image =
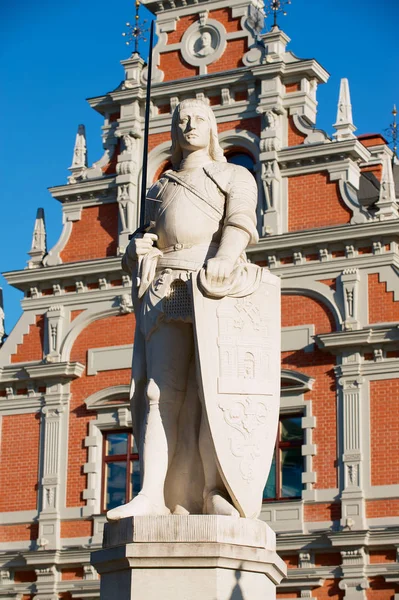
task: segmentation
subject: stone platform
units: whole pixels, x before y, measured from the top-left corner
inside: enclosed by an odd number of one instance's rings
[[[190,515],[128,518],[105,526],[103,549],[92,553],[91,562],[101,575],[101,600],[194,600],[276,600],[276,586],[286,574],[285,564],[276,553],[275,533],[263,521],[210,515]]]

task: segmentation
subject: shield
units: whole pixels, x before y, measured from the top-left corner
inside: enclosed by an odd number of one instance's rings
[[[195,332],[198,356],[200,387],[220,472],[230,496],[242,517],[257,518],[261,508],[263,492],[273,456],[279,413],[280,389],[280,279],[263,268],[259,285],[255,291],[243,297],[229,296],[219,299],[209,298],[198,289],[198,282],[193,281],[193,295],[195,319]]]

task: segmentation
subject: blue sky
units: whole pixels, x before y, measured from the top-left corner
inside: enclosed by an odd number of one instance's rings
[[[107,0],[44,0],[15,0],[1,5],[0,12],[0,74],[2,85],[0,104],[2,139],[0,146],[0,163],[2,172],[1,201],[0,272],[25,268],[37,206],[45,209],[49,248],[55,243],[61,231],[61,209],[46,188],[65,183],[71,161],[74,141],[78,124],[85,123],[88,139],[88,153],[90,164],[102,155],[100,132],[102,118],[90,108],[84,98],[102,94],[118,86],[124,74],[119,62],[130,55],[121,34],[126,29],[125,22],[133,19],[134,5],[133,0],[121,0],[111,3]],[[379,3],[371,0],[292,0],[287,17],[280,17],[280,26],[292,38],[288,48],[301,58],[316,58],[331,75],[329,82],[318,89],[319,111],[317,125],[331,133],[335,117],[340,78],[348,77],[350,85],[354,121],[359,133],[383,132],[390,122],[393,102],[399,105],[398,42],[399,3],[395,0],[384,0]],[[7,333],[11,330],[20,313],[20,293],[12,290],[1,277],[0,284],[4,290]]]

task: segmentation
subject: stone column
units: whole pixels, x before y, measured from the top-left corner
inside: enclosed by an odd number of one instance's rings
[[[61,389],[61,384],[56,384],[47,388],[45,399],[45,405],[42,410],[42,457],[41,501],[39,520],[39,533],[38,546],[47,549],[58,549],[60,545],[60,530],[61,480],[66,480],[62,473],[62,454],[64,450],[66,441],[63,435],[64,426],[67,415],[65,409],[65,401]]]
[[[366,559],[365,552],[363,547],[355,547],[353,548],[341,551],[342,563],[342,578],[339,584],[340,589],[345,590],[345,600],[364,600],[367,598],[365,590],[369,587],[365,570],[366,568]]]
[[[105,526],[103,549],[92,553],[91,561],[101,576],[100,596],[102,600],[151,600],[230,600],[237,597],[243,600],[274,600],[276,596],[276,586],[286,574],[285,564],[276,554],[275,534],[262,520],[240,519],[224,516],[199,515],[181,516],[170,516],[126,518]]]
[[[343,426],[342,449],[343,477],[343,489],[341,494],[342,512],[341,524],[344,528],[353,529],[365,529],[366,525],[365,508],[365,501],[363,487],[363,475],[362,470],[364,459],[362,451],[362,415],[361,392],[364,381],[359,375],[349,376],[339,378],[339,393],[341,397],[341,410]],[[343,359],[347,361],[356,360],[356,355],[352,355]]]

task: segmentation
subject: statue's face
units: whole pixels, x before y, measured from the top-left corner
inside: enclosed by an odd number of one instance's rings
[[[201,37],[203,47],[207,47],[211,46],[211,42],[212,40],[211,36],[209,32],[204,32]]]
[[[206,109],[199,106],[193,106],[181,110],[178,125],[178,141],[182,150],[195,151],[209,146],[210,138],[210,125]]]

